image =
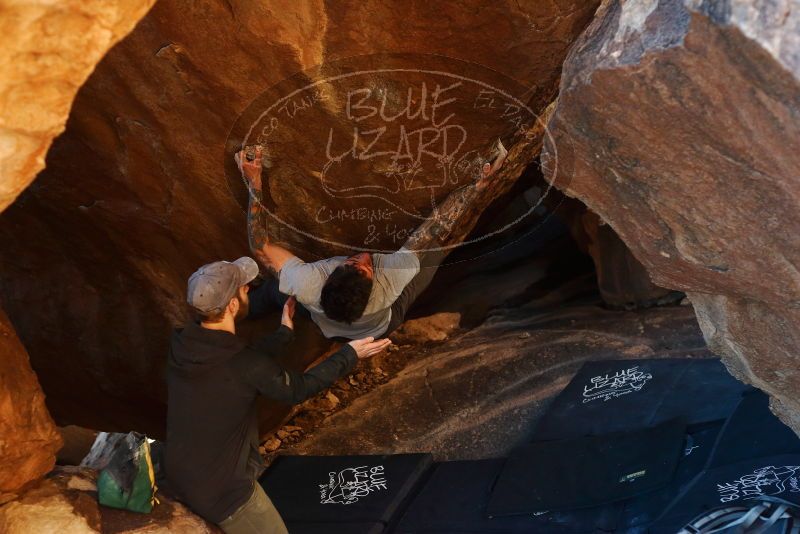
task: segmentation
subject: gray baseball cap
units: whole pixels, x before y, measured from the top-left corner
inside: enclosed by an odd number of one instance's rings
[[[207,313],[223,309],[235,295],[238,288],[249,283],[259,274],[258,264],[251,257],[242,257],[233,262],[219,261],[204,265],[191,275],[188,282],[187,299],[188,304],[201,312]]]

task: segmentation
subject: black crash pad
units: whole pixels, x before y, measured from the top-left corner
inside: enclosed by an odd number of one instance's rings
[[[694,479],[692,483],[668,492],[666,487],[658,507],[650,503],[650,510],[662,509],[650,529],[654,532],[664,532],[675,531],[698,515],[712,508],[727,505],[747,505],[752,498],[761,495],[777,497],[791,502],[800,503],[800,439],[769,410],[768,397],[761,391],[753,390],[743,396],[737,409],[722,427],[704,468]],[[631,502],[625,515],[625,524],[633,524],[632,518],[642,511],[643,498],[638,502]]]
[[[675,500],[677,496],[687,491],[703,471],[711,456],[725,421],[717,421],[698,425],[688,428],[683,451],[679,460],[673,480],[667,485],[660,489],[635,496],[625,502],[624,509],[619,525],[619,532],[625,532],[632,531],[634,527],[643,527],[652,523],[661,516]]]
[[[571,534],[582,532],[611,531],[618,521],[622,507],[608,506],[592,510],[579,510],[561,513],[555,512],[537,515],[525,515],[489,518],[486,511],[492,490],[506,459],[488,459],[486,460],[445,462],[436,465],[430,477],[409,506],[395,532],[399,534],[509,534],[539,532]]]
[[[739,405],[725,426],[708,467],[713,468],[755,458],[788,454],[800,454],[800,438],[774,415],[769,408],[769,397],[761,391],[754,390],[743,395]]]
[[[700,478],[687,492],[679,496],[676,503],[667,510],[663,517],[650,526],[648,533],[674,533],[702,512],[722,506],[749,506],[753,498],[764,495],[778,498],[800,505],[800,455],[793,455],[782,455],[750,460],[708,470]]]
[[[283,456],[276,459],[259,481],[287,524],[291,523],[304,524],[310,528],[319,523],[378,523],[389,524],[432,465],[432,457],[428,454],[402,454],[397,455],[339,456]]]
[[[686,426],[679,418],[650,428],[582,438],[532,443],[515,449],[508,459],[492,493],[487,510],[490,516],[525,514],[593,507],[630,498],[636,495],[666,486],[672,479],[684,448]]]
[[[718,359],[653,359],[649,360],[615,360],[587,362],[558,396],[537,425],[534,434],[534,441],[574,438],[649,427],[681,416],[689,425],[725,419],[733,412],[743,392],[752,389],[731,376]]]

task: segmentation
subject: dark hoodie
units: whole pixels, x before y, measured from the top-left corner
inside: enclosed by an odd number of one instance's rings
[[[177,330],[172,337],[168,365],[168,407],[165,467],[170,486],[177,496],[203,517],[215,523],[221,522],[247,501],[253,491],[253,484],[261,470],[262,461],[258,451],[258,427],[256,401],[258,394],[283,402],[296,404],[318,393],[352,370],[358,360],[355,351],[347,344],[322,363],[303,374],[282,368],[274,359],[293,338],[292,330],[282,326],[274,333],[251,345],[231,333],[207,329],[191,321],[183,330]]]

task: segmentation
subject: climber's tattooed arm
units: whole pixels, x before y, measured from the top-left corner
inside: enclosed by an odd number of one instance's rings
[[[261,250],[268,241],[265,211],[263,207],[262,176],[262,146],[246,147],[235,155],[236,162],[243,176],[247,183],[249,196],[247,221],[249,245],[253,253]]]
[[[270,245],[268,237],[267,228],[266,211],[263,206],[263,198],[261,190],[256,191],[251,191],[249,200],[247,220],[249,245],[253,254],[264,267],[273,275],[277,275],[278,270],[270,259],[269,248],[275,248]]]
[[[476,184],[472,184],[451,192],[442,204],[437,207],[435,212],[418,227],[409,237],[403,246],[405,249],[417,252],[422,252],[428,249],[442,246],[451,232],[460,215],[471,202],[477,191]]]
[[[248,147],[235,155],[235,159],[247,183],[249,192],[249,198],[247,220],[249,245],[253,254],[260,263],[274,274],[280,271],[284,263],[295,255],[281,246],[270,243],[267,230],[267,214],[263,203],[264,199],[262,175],[262,147],[257,145],[253,147]]]
[[[499,138],[492,151],[491,162],[485,162],[482,167],[478,179],[473,183],[451,192],[444,201],[429,218],[416,229],[404,244],[404,248],[417,252],[421,252],[427,249],[444,246],[453,229],[460,224],[462,216],[487,187],[490,177],[496,173],[502,166],[508,153]]]
[[[268,243],[267,225],[266,214],[263,205],[263,197],[261,188],[257,190],[251,189],[249,199],[247,221],[249,245],[254,254],[263,250],[264,246]]]

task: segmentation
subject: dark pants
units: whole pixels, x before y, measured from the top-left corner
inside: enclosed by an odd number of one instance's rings
[[[419,296],[430,284],[435,274],[449,251],[436,251],[421,254],[420,262],[421,266],[419,272],[405,287],[399,296],[391,306],[392,317],[386,331],[379,338],[385,338],[402,324],[408,311]],[[256,318],[272,311],[281,309],[289,296],[279,291],[279,280],[273,277],[264,280],[262,284],[249,292],[250,308],[248,318]],[[298,303],[297,312],[305,317],[310,318],[309,312]],[[334,338],[333,341],[346,342],[351,340],[344,338]]]
[[[449,251],[427,252],[420,260],[420,272],[407,284],[398,298],[391,306],[392,316],[386,331],[380,338],[385,338],[397,329],[405,320],[406,314],[416,300],[424,290],[428,287],[441,264]]]
[[[226,534],[289,534],[279,513],[260,485],[256,481],[253,493],[247,502],[238,509],[229,517],[218,524]]]

